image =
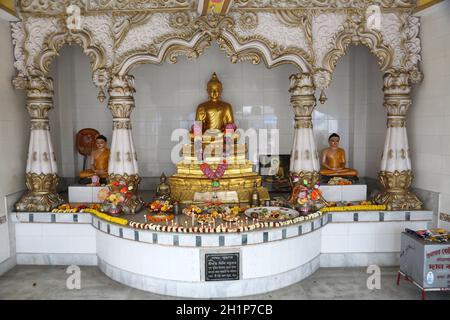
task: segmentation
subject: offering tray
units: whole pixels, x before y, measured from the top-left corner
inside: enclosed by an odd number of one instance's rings
[[[274,222],[283,221],[295,218],[300,215],[298,211],[289,208],[281,207],[258,207],[254,208],[246,209],[245,214],[246,216],[253,219],[258,219],[265,222]]]

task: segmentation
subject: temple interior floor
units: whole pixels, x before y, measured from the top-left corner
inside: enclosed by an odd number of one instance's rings
[[[180,299],[176,298],[149,293],[125,286],[112,280],[105,275],[96,267],[81,267],[81,290],[70,290],[66,288],[66,282],[68,275],[64,266],[25,266],[21,265],[14,268],[0,277],[0,299],[115,299],[119,300],[126,299]],[[402,279],[399,286],[396,286],[397,267],[381,267],[381,290],[369,290],[366,285],[367,277],[366,268],[321,268],[310,277],[298,283],[282,289],[261,295],[244,297],[241,299],[283,299],[287,300],[296,299],[354,299],[369,300],[374,299],[378,300],[385,299],[393,300],[412,299],[421,300],[420,290],[412,284],[407,282]],[[450,300],[450,292],[427,292],[427,300]]]

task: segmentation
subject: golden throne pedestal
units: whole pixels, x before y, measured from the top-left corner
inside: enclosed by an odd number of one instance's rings
[[[255,172],[253,172],[253,165],[246,157],[246,144],[241,144],[233,143],[228,157],[224,156],[222,151],[224,146],[223,133],[213,137],[206,135],[202,135],[202,143],[203,161],[210,165],[211,169],[215,171],[220,163],[225,159],[228,165],[228,167],[223,176],[219,179],[220,185],[215,195],[211,180],[204,174],[200,168],[201,161],[198,160],[195,151],[193,140],[193,136],[191,134],[191,144],[184,145],[182,150],[183,154],[183,160],[177,164],[177,172],[169,178],[169,183],[171,187],[171,198],[184,204],[213,201],[217,201],[228,204],[233,203],[249,203],[256,181],[256,188],[261,202],[271,199],[267,190],[263,187],[261,177]],[[234,133],[232,140],[236,143],[238,136]]]

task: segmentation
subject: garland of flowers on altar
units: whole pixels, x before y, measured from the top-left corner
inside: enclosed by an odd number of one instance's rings
[[[213,170],[208,163],[204,163],[200,164],[200,168],[204,175],[208,177],[211,180],[221,179],[225,173],[225,172],[228,168],[228,165],[225,160],[223,162],[218,164],[216,170]]]

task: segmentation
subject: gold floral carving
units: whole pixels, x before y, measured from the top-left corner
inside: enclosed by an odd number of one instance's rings
[[[311,115],[316,105],[316,99],[314,95],[315,89],[312,78],[310,74],[303,73],[301,74],[295,74],[290,76],[290,87],[291,99],[290,97],[291,104],[294,109],[295,117],[295,129],[306,128],[313,128]]]
[[[57,194],[56,189],[59,182],[59,178],[57,174],[48,174],[26,173],[26,185],[29,191],[16,203],[15,207],[17,211],[26,212],[47,212],[52,210],[64,202],[64,200]]]
[[[411,170],[399,171],[393,171],[395,172],[383,171],[379,172],[378,178],[382,188],[382,192],[377,195],[373,200],[378,204],[382,204],[386,205],[388,210],[407,210],[422,209],[422,203],[409,189],[413,179],[413,174]]]
[[[126,185],[133,187],[133,195],[132,199],[128,199],[124,202],[130,209],[133,214],[137,213],[144,206],[144,202],[140,196],[138,190],[139,184],[141,180],[140,176],[136,174],[130,175],[126,174],[117,174],[111,173],[108,177],[108,184],[115,181],[119,182],[121,181],[125,181]]]
[[[113,121],[113,130],[117,130],[122,129],[130,130],[132,129],[132,125],[130,120],[125,121],[121,120],[122,121],[115,121],[117,120]]]
[[[405,117],[399,118],[395,118],[389,117],[387,121],[387,127],[390,128],[404,128],[407,126],[406,119]]]
[[[43,130],[50,131],[49,121],[45,121],[37,120],[39,121],[33,120],[31,122],[31,127],[30,125],[31,130]]]
[[[191,15],[187,12],[175,12],[177,13],[173,13],[169,19],[169,25],[174,28],[177,29],[181,29],[185,28],[190,25],[191,21]]]
[[[258,17],[256,13],[252,12],[245,12],[241,14],[239,18],[239,23],[244,30],[251,30],[255,29],[258,25]]]
[[[345,55],[347,47],[352,43],[357,44],[361,43],[367,46],[374,55],[378,58],[378,62],[381,70],[385,70],[389,68],[392,62],[394,53],[392,48],[384,43],[382,34],[376,30],[368,30],[366,27],[366,21],[364,15],[360,12],[354,11],[354,13],[349,15],[340,32],[339,32],[335,38],[335,47],[326,54],[322,63],[323,67],[329,71],[333,71],[339,58]]]

